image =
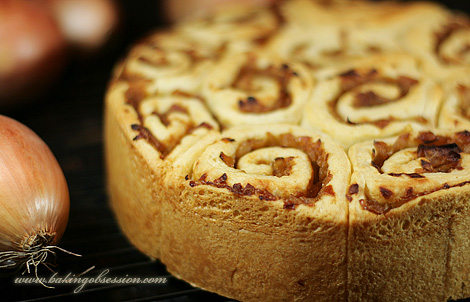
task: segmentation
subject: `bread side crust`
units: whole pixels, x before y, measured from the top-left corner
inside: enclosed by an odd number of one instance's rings
[[[214,203],[225,202],[257,202],[234,196],[229,197],[232,201],[220,199],[225,197],[211,188],[205,188],[195,192],[185,192],[172,203],[165,203],[164,230],[163,237],[166,244],[162,248],[162,260],[170,272],[202,288],[217,292],[222,295],[244,301],[289,301],[294,299],[298,301],[346,301],[346,286],[345,281],[346,273],[345,248],[347,225],[317,220],[309,223],[302,232],[290,229],[288,225],[275,225],[276,218],[271,219],[272,225],[264,221],[258,224],[248,223],[227,215],[224,219],[214,210],[199,211],[187,204],[202,198],[209,199]],[[265,210],[259,215],[270,216],[282,209],[267,209],[266,205],[253,205],[253,211]]]
[[[462,230],[469,225],[470,219],[468,215],[470,195],[467,188],[454,188],[431,194],[412,201],[383,215],[378,215],[363,209],[357,200],[351,202],[348,253],[348,281],[350,301],[402,301],[406,300],[421,301],[445,301],[451,298],[456,299],[468,296],[468,271],[469,258],[463,250],[469,243],[467,230]]]
[[[306,207],[306,211],[284,209],[281,202],[270,203],[255,197],[243,197],[208,185],[192,187],[180,177],[179,181],[163,181],[163,174],[172,174],[161,168],[164,164],[146,144],[132,138],[137,134],[130,127],[135,117],[129,105],[128,111],[122,106],[127,106],[121,97],[127,86],[117,83],[110,91],[105,111],[106,161],[108,177],[108,187],[112,208],[124,233],[139,250],[153,258],[159,258],[173,275],[201,288],[243,301],[258,301],[262,300],[277,301],[330,301],[333,296],[335,301],[346,301],[346,260],[347,208],[344,197],[340,211],[332,207],[328,220]],[[223,204],[237,205],[230,212],[223,208]]]
[[[111,205],[120,226],[127,238],[143,253],[155,258],[160,258],[161,234],[161,220],[162,213],[159,205],[161,198],[161,186],[158,181],[164,173],[157,154],[153,164],[149,163],[149,159],[142,154],[141,147],[147,152],[152,153],[151,147],[145,145],[146,143],[132,140],[136,133],[131,131],[130,125],[135,118],[131,108],[124,108],[125,104],[121,97],[127,86],[120,83],[113,83],[107,95],[104,115],[105,149],[107,184],[107,188]]]
[[[183,187],[179,197],[167,198],[163,206],[165,214],[163,221],[164,229],[163,238],[166,243],[162,250],[162,260],[170,272],[203,288],[217,292],[223,295],[245,301],[289,301],[293,299],[297,301],[332,301],[346,301],[346,252],[347,220],[340,221],[329,221],[308,214],[304,215],[285,209],[279,204],[270,204],[255,197],[250,198],[227,194],[226,190],[207,186],[189,187]],[[223,204],[236,206],[224,209]],[[337,216],[348,216],[344,211]]]

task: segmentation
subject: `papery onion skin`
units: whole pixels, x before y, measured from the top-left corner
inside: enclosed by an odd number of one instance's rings
[[[17,121],[5,116],[0,115],[0,248],[0,252],[7,251],[20,251],[29,252],[33,248],[37,248],[56,245],[64,233],[69,218],[69,192],[65,177],[60,166],[52,152],[43,140],[29,128]]]

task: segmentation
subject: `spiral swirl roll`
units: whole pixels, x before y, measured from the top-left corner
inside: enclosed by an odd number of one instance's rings
[[[321,77],[310,99],[306,104],[302,122],[303,126],[327,135],[333,138],[346,148],[357,142],[375,138],[387,137],[399,133],[409,127],[416,129],[423,129],[435,126],[442,93],[441,88],[428,78],[423,76],[416,61],[411,57],[404,54],[384,54],[356,60],[349,64],[341,64],[340,66],[322,70]]]
[[[264,41],[269,39],[271,35],[275,34],[282,21],[275,9],[269,9],[261,10],[248,8],[243,5],[234,5],[229,9],[220,12],[220,13],[208,18],[189,22],[178,25],[177,29],[186,35],[193,37],[199,41],[204,41],[213,44],[222,44],[228,53],[250,51],[264,43]]]
[[[337,145],[297,126],[280,124],[269,124],[254,128],[249,126],[237,126],[222,132],[219,138],[207,147],[194,164],[192,173],[187,175],[185,185],[178,193],[166,199],[162,208],[169,213],[162,219],[166,229],[164,239],[172,243],[162,249],[163,256],[170,270],[177,271],[189,278],[195,277],[208,265],[213,279],[203,281],[209,286],[222,280],[231,280],[230,288],[251,288],[242,295],[248,300],[264,299],[252,289],[259,286],[259,280],[273,280],[264,286],[263,298],[288,300],[290,290],[301,290],[307,288],[322,288],[319,292],[313,290],[309,294],[309,299],[321,299],[325,293],[336,300],[342,300],[345,295],[345,283],[336,281],[345,279],[347,219],[348,203],[346,199],[346,192],[350,175],[350,166],[344,150]],[[253,270],[253,264],[263,258],[270,263],[276,263],[272,270]],[[191,258],[190,265],[185,261],[178,261],[179,255]],[[323,269],[323,263],[331,264],[327,273]],[[214,267],[220,260],[228,265]],[[287,282],[278,274],[286,276],[291,281]],[[215,245],[219,246],[216,252],[211,248]],[[272,225],[268,230],[263,225]],[[217,228],[211,227],[215,221]],[[313,265],[306,266],[304,261]]]
[[[470,222],[467,214],[469,210],[470,184],[470,131],[452,132],[427,132],[405,133],[397,137],[357,144],[349,148],[349,157],[353,166],[353,171],[348,196],[350,203],[349,216],[350,228],[349,235],[350,291],[352,300],[385,299],[403,300],[416,295],[420,297],[426,296],[438,300],[444,300],[443,295],[461,295],[461,285],[469,276],[459,269],[460,265],[467,266],[470,261],[470,257],[463,251],[469,246],[465,234]],[[389,280],[384,287],[369,286],[367,290],[361,280],[376,273],[379,267],[383,278]],[[413,282],[415,274],[419,274],[421,282],[415,282],[413,287],[402,287],[403,283]],[[400,283],[402,291],[388,291],[389,288],[396,288]],[[430,281],[437,285],[431,289],[429,285]],[[432,260],[424,261],[429,255],[433,255]]]
[[[214,185],[242,195],[258,195],[260,199],[271,200],[283,200],[285,208],[293,208],[298,204],[312,205],[318,199],[330,199],[334,196],[343,196],[344,185],[348,178],[347,162],[341,149],[317,139],[312,138],[309,132],[295,126],[279,124],[268,124],[256,128],[239,126],[222,133],[222,139],[207,148],[195,163],[193,171],[193,180],[192,185],[207,184]]]
[[[426,11],[419,15],[420,22],[416,23],[403,38],[403,48],[417,57],[421,59],[425,71],[437,79],[444,80],[456,72],[462,72],[470,67],[470,18],[465,15],[457,15],[441,8],[440,10]]]
[[[454,187],[458,187],[470,184],[469,170],[470,166],[470,132],[464,131],[446,135],[441,135],[430,132],[422,132],[415,134],[405,133],[395,139],[379,140],[373,143],[367,142],[355,145],[349,149],[349,153],[357,179],[359,190],[356,195],[363,209],[379,214],[383,214],[412,200],[440,191],[446,191]]]
[[[379,2],[357,1],[349,1],[346,6],[342,1],[287,1],[279,8],[286,23],[279,32],[270,42],[267,48],[277,55],[306,63],[315,70],[319,69],[339,60],[343,60],[348,57],[373,55],[379,53],[397,52],[402,50],[401,38],[416,23],[416,16],[428,11],[443,10],[441,8],[429,3],[405,3],[386,1]]]
[[[191,37],[175,31],[176,32],[158,32],[139,42],[130,52],[126,61],[120,69],[116,76],[125,81],[133,83],[137,82],[142,84],[148,94],[170,94],[176,90],[190,93],[194,93],[198,91],[203,80],[219,57],[223,56],[224,52],[223,47],[218,41],[208,42],[202,42]]]
[[[313,81],[310,75],[303,65],[294,63],[287,64],[281,60],[260,54],[244,53],[228,57],[220,62],[203,86],[203,95],[209,107],[223,126],[228,127],[247,124],[284,123],[299,124],[304,105],[310,94],[313,85]]]
[[[217,132],[219,126],[201,101],[201,100],[184,96],[173,95],[175,96],[149,98],[142,101],[140,105],[140,111],[143,121],[142,125],[134,124],[133,129],[141,132],[134,139],[138,139],[143,135],[152,135],[155,148],[160,152],[162,157],[165,157],[171,153],[177,158],[181,156],[180,152],[193,145],[203,136],[209,132]],[[142,134],[145,130],[149,134]]]
[[[205,141],[205,137],[215,135],[219,132],[219,124],[214,119],[202,100],[196,96],[176,91],[168,96],[148,95],[140,85],[128,84],[117,81],[113,85],[113,90],[108,97],[121,100],[113,104],[114,108],[120,112],[119,118],[126,121],[127,126],[123,130],[127,137],[137,144],[148,157],[152,159],[155,165],[161,165],[162,161],[166,161],[166,167],[170,168],[173,162],[178,162],[184,166],[184,162],[198,155],[198,146]],[[162,174],[165,169],[158,169]]]
[[[457,73],[452,77],[444,82],[444,93],[445,95],[442,107],[440,111],[438,127],[442,128],[451,129],[459,129],[461,130],[470,129],[470,77],[468,76],[470,73],[470,68],[461,73]]]

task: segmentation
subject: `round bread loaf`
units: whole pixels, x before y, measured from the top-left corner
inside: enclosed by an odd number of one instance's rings
[[[470,297],[470,37],[469,17],[429,2],[395,2],[287,0],[266,8],[234,8],[204,19],[179,24],[153,33],[136,43],[115,69],[106,95],[105,114],[105,147],[108,187],[111,205],[123,232],[140,251],[162,262],[173,275],[201,288],[241,301],[441,301]]]

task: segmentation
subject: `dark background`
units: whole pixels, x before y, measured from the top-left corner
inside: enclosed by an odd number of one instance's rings
[[[54,269],[61,278],[68,274],[77,275],[92,267],[95,268],[83,276],[95,277],[109,268],[108,277],[166,277],[169,281],[165,284],[127,284],[88,285],[78,293],[72,293],[79,285],[56,285],[56,289],[48,289],[39,284],[20,285],[13,283],[14,279],[22,276],[20,271],[0,271],[0,301],[9,301],[173,301],[228,301],[228,299],[192,287],[186,283],[171,276],[160,262],[153,261],[138,251],[131,245],[120,231],[109,207],[105,189],[103,149],[103,99],[112,68],[116,61],[123,57],[132,43],[149,31],[166,25],[159,0],[120,0],[123,16],[123,24],[118,35],[100,55],[92,58],[72,61],[52,91],[32,104],[21,109],[1,113],[16,119],[33,129],[49,146],[57,158],[65,174],[70,189],[71,205],[69,224],[60,245],[63,248],[83,256],[77,257],[57,251],[57,265]],[[470,12],[470,3],[465,0],[444,2],[449,7]],[[46,278],[53,274],[42,267],[38,272]]]

